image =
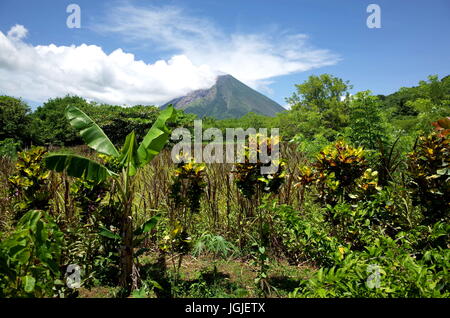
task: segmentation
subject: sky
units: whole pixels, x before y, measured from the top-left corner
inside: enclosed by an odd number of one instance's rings
[[[413,86],[433,73],[442,77],[450,74],[450,1],[446,0],[370,0],[249,0],[243,1],[183,0],[122,0],[118,1],[64,0],[0,0],[0,93],[22,98],[32,106],[40,105],[50,98],[61,97],[67,94],[78,95],[93,101],[126,106],[138,104],[159,105],[194,90],[212,86],[218,74],[230,74],[284,106],[286,100],[295,90],[295,85],[304,82],[311,75],[328,73],[349,81],[353,86],[352,92],[370,89],[374,94],[389,94],[405,86]],[[380,28],[367,28],[367,18],[373,13],[366,10],[371,3],[380,7]],[[74,22],[71,9],[67,12],[69,4],[76,4],[80,9],[80,28],[69,28],[67,22]]]

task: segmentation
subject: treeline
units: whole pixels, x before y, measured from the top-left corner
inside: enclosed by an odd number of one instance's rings
[[[369,90],[350,95],[352,85],[348,82],[328,74],[323,74],[318,76],[311,76],[302,84],[296,85],[296,92],[286,100],[290,109],[273,117],[269,117],[250,113],[238,119],[217,120],[210,117],[203,118],[203,128],[215,127],[223,129],[235,127],[250,128],[280,128],[280,132],[284,140],[294,140],[303,145],[305,152],[313,152],[328,143],[342,137],[346,138],[356,145],[371,149],[379,147],[381,143],[394,142],[398,137],[403,136],[402,142],[410,145],[418,135],[425,134],[432,130],[431,122],[450,114],[450,75],[440,79],[436,76],[431,76],[414,87],[404,87],[390,95],[373,95]],[[108,135],[114,143],[120,145],[124,136],[134,130],[139,140],[150,127],[159,114],[159,109],[154,106],[137,105],[132,107],[126,107],[88,102],[79,96],[68,96],[49,100],[32,112],[29,106],[21,100],[10,96],[0,96],[0,155],[6,155],[31,145],[56,146],[72,146],[82,144],[81,139],[69,124],[64,115],[65,108],[69,105],[75,105],[90,115]],[[193,122],[196,116],[179,111],[173,126],[193,127]]]
[[[3,142],[0,146],[4,154],[15,148],[22,149],[32,145],[69,147],[83,144],[79,135],[69,124],[64,114],[67,105],[74,105],[90,115],[117,146],[123,143],[123,137],[134,130],[139,140],[144,136],[158,116],[160,111],[158,107],[152,106],[137,105],[132,107],[126,107],[88,102],[84,98],[76,96],[68,96],[49,100],[32,112],[29,106],[21,100],[10,96],[0,96],[0,138]],[[195,115],[186,114],[180,110],[173,125],[180,126],[193,122]]]

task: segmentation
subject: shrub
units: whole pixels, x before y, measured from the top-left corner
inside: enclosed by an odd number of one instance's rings
[[[316,181],[319,191],[319,198],[324,202],[330,204],[335,204],[342,199],[347,200],[352,199],[353,191],[358,187],[357,180],[363,176],[367,168],[367,163],[364,156],[364,150],[361,148],[353,148],[341,140],[321,151],[317,157],[317,161],[314,165],[317,172]]]
[[[170,195],[172,198],[176,207],[182,208],[184,213],[190,212],[192,214],[198,213],[200,208],[200,198],[206,185],[203,179],[204,177],[204,171],[206,167],[205,164],[195,163],[193,159],[180,162],[175,170]]]
[[[415,147],[414,151],[409,154],[408,159],[408,174],[410,178],[409,186],[412,190],[412,194],[415,204],[420,204],[424,211],[424,220],[425,224],[432,224],[440,220],[448,219],[450,207],[450,139],[445,136],[441,136],[436,133],[433,133],[425,137],[420,137]]]
[[[382,230],[380,227],[376,228],[376,223],[375,211],[372,209],[364,207],[361,205],[354,207],[347,203],[340,203],[334,206],[328,205],[326,209],[327,214],[331,216],[331,222],[333,226],[332,231],[333,235],[350,246],[352,250],[361,250],[373,237],[375,233],[379,235]]]
[[[341,202],[350,203],[355,207],[357,202],[371,200],[381,189],[378,184],[378,172],[366,167],[368,166],[364,156],[364,152],[362,148],[354,148],[350,146],[343,141],[337,141],[336,143],[327,147],[318,154],[317,161],[311,166],[299,166],[298,173],[297,182],[296,186],[300,188],[300,199],[303,201],[305,190],[313,185],[317,187],[319,200],[332,208],[326,210],[329,222],[330,220],[334,226],[338,220],[334,216],[332,207]]]
[[[450,255],[449,250],[434,250],[427,253],[427,259],[433,259],[433,264],[429,264],[426,259],[418,260],[407,250],[398,245],[397,241],[390,238],[380,238],[375,240],[371,246],[360,252],[354,252],[347,254],[337,266],[322,268],[307,281],[302,281],[299,287],[290,294],[291,297],[420,297],[450,297],[449,286],[448,262]]]
[[[274,204],[272,209],[274,209],[276,222],[275,230],[279,237],[281,237],[281,242],[286,255],[290,260],[296,263],[304,261],[309,261],[319,266],[333,266],[343,255],[348,247],[340,243],[338,239],[330,235],[327,227],[323,223],[323,219],[319,216],[314,217],[311,214],[308,218],[297,211],[288,205],[278,205]]]
[[[251,144],[256,144],[256,154],[252,154],[251,148],[247,147],[244,152],[244,163],[237,163],[233,172],[235,177],[235,181],[238,188],[246,198],[251,199],[255,194],[266,193],[278,193],[279,190],[284,181],[285,174],[283,168],[285,164],[284,162],[279,160],[278,170],[270,174],[263,174],[261,168],[265,166],[270,166],[271,162],[267,163],[262,162],[260,157],[254,162],[252,155],[261,154],[263,148],[267,146],[267,156],[271,156],[274,148],[276,144],[279,144],[279,138],[268,138],[257,134],[249,138]]]
[[[20,152],[18,155],[18,159],[16,165],[16,170],[15,174],[8,178],[11,195],[16,198],[15,211],[16,209],[16,219],[20,218],[24,213],[31,209],[42,210],[47,210],[49,206],[49,201],[51,197],[51,194],[48,190],[48,185],[50,172],[43,163],[43,159],[47,152],[43,147],[34,147],[27,151]]]
[[[63,284],[60,280],[60,263],[61,250],[63,242],[63,234],[59,230],[56,224],[45,212],[32,210],[28,212],[20,219],[14,232],[0,243],[0,297],[51,297],[55,295],[57,286]]]

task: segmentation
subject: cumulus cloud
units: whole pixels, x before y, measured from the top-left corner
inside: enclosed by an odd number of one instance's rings
[[[270,83],[268,79],[297,72],[301,72],[337,63],[340,57],[327,50],[314,48],[310,43],[307,34],[292,33],[276,28],[264,32],[251,34],[237,33],[228,34],[223,32],[213,23],[205,18],[200,18],[190,15],[180,8],[171,6],[159,7],[140,7],[127,4],[111,10],[106,16],[105,20],[95,26],[98,31],[120,34],[127,40],[141,43],[156,44],[159,48],[178,52],[185,55],[196,64],[200,63],[208,65],[213,69],[230,74],[249,85],[258,88],[263,87]]]
[[[14,26],[8,31],[7,36],[9,38],[15,40],[19,40],[24,38],[27,36],[28,30],[22,25],[17,24]]]
[[[108,55],[97,45],[63,46],[57,46],[53,44],[46,46],[33,46],[22,41],[28,31],[22,25],[15,25],[6,35],[0,32],[0,77],[4,79],[0,83],[0,92],[22,97],[35,101],[44,101],[50,98],[67,94],[73,94],[82,96],[88,99],[106,103],[131,105],[138,104],[161,104],[175,97],[183,95],[193,90],[213,86],[217,73],[206,65],[195,65],[184,55],[175,55],[167,61],[159,60],[152,64],[147,64],[140,60],[136,60],[133,54],[126,53],[120,48]]]

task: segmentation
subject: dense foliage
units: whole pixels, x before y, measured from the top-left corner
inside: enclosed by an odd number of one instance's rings
[[[69,297],[84,296],[94,290],[107,290],[109,296],[156,297],[450,297],[449,275],[450,253],[450,77],[431,76],[416,87],[404,88],[388,96],[374,96],[369,90],[350,95],[351,84],[329,74],[309,77],[288,100],[291,109],[272,117],[249,113],[237,119],[204,118],[203,127],[280,128],[281,139],[250,136],[249,141],[258,141],[256,151],[265,143],[270,151],[277,145],[282,149],[278,169],[267,175],[260,172],[265,162],[251,160],[251,147],[244,147],[244,161],[238,164],[199,163],[188,157],[177,165],[171,161],[169,136],[171,129],[182,126],[192,129],[195,116],[168,108],[164,111],[152,106],[123,107],[97,104],[72,95],[49,100],[32,113],[23,101],[8,96],[0,96],[0,273],[0,297]],[[74,266],[81,268],[79,286],[73,289],[71,274]]]

